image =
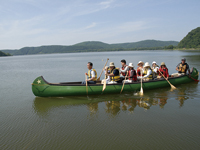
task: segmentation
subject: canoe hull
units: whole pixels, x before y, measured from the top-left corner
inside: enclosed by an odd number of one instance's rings
[[[83,95],[87,95],[86,89],[86,85],[76,84],[55,84],[49,83],[46,81],[44,79],[41,75],[40,77],[36,78],[32,84],[32,90],[35,96],[44,97],[57,97],[72,96]],[[108,84],[107,83],[106,88],[103,93],[102,91],[103,85],[101,84],[97,84],[93,85],[88,85],[88,95],[102,94],[120,93],[122,86],[122,84]],[[198,75],[199,75],[198,71],[194,68],[191,75],[192,79],[187,76],[187,75],[174,78],[170,78],[169,80],[172,84],[176,86],[177,85],[187,83],[194,81],[193,79],[194,79],[198,79]],[[146,90],[161,88],[166,87],[170,87],[169,83],[165,80],[152,80],[154,81],[143,82],[143,89]],[[126,83],[123,90],[125,92],[135,92],[140,91],[141,85],[140,81],[135,83]]]

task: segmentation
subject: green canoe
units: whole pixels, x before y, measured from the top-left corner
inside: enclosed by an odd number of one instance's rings
[[[82,85],[81,82],[76,82],[56,83],[50,83],[45,80],[41,75],[40,77],[36,78],[32,84],[32,90],[35,96],[44,97],[57,97],[72,96],[83,95],[87,95],[86,86],[87,85]],[[88,95],[102,94],[120,93],[122,87],[122,83],[114,84],[107,84],[104,92],[102,92],[103,85],[98,82],[96,83],[98,84],[89,84],[88,87]],[[184,75],[177,77],[170,77],[169,80],[174,86],[181,84],[191,82],[198,79],[199,73],[196,68],[193,68],[192,71],[190,78],[188,75]],[[146,90],[159,88],[166,87],[170,87],[169,83],[164,79],[157,79],[159,80],[143,81],[143,90]],[[141,86],[141,82],[136,82],[132,83],[126,83],[123,90],[125,92],[136,92],[140,91]]]

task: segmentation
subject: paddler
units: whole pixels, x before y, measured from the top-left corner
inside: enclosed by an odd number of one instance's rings
[[[141,73],[140,73],[143,69],[144,62],[140,61],[138,63],[137,73],[137,77],[141,76]]]
[[[188,70],[189,75],[190,73],[189,65],[186,63],[186,59],[184,58],[183,58],[181,59],[181,63],[180,63],[176,66],[176,70],[179,72],[177,73],[186,74]]]
[[[109,68],[105,74],[105,75],[109,76],[111,81],[107,84],[119,83],[121,81],[120,78],[119,70],[115,67],[114,62],[110,62]]]
[[[148,62],[146,62],[143,68],[142,75],[143,73],[143,77],[139,76],[138,75],[138,79],[142,79],[141,78],[146,81],[147,81],[151,79],[152,81],[153,77],[153,74],[150,66]]]
[[[159,70],[158,72],[159,68],[159,67],[155,61],[153,61],[152,64],[152,69],[151,67],[153,74],[153,78],[155,79],[159,74]]]
[[[168,68],[166,66],[164,62],[161,63],[161,66],[160,66],[159,71],[160,71],[159,74],[158,78],[164,77],[161,74],[162,73],[167,80],[169,78]],[[160,73],[160,72],[162,72]]]
[[[126,60],[124,59],[122,59],[121,62],[122,67],[120,69],[121,74],[123,78],[124,79],[126,75],[128,70],[129,70],[129,68],[126,64]]]
[[[124,80],[123,82],[128,83],[136,82],[137,80],[137,75],[133,65],[133,63],[129,63],[128,67],[129,67],[128,75],[126,76],[128,76],[128,80]]]
[[[92,62],[88,62],[87,65],[88,71],[89,72],[84,74],[88,76],[88,79],[85,81],[82,82],[82,84],[86,84],[86,81],[87,81],[88,84],[96,84],[97,77],[97,73],[95,69],[93,69],[93,63]]]

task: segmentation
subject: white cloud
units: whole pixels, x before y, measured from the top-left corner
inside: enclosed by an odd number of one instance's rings
[[[98,24],[94,22],[93,23],[86,27],[86,29],[89,29],[94,27]]]

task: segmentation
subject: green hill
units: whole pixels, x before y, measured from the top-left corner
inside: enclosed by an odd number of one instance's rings
[[[199,27],[195,29],[194,29],[187,34],[180,42],[178,45],[178,48],[187,48],[185,49],[190,48],[200,48],[200,27]]]
[[[150,40],[146,40],[144,41],[129,43],[113,44],[109,44],[97,41],[90,41],[79,43],[71,46],[67,46],[53,45],[49,46],[31,47],[25,47],[18,50],[1,50],[4,52],[9,53],[13,55],[21,55],[40,54],[61,53],[68,53],[83,52],[87,52],[106,51],[113,51],[132,50],[141,50],[146,49],[150,50],[151,49],[161,49],[165,46],[173,45],[176,46],[178,45],[178,42],[174,41],[162,41]]]
[[[129,43],[115,44],[110,44],[113,46],[120,48],[145,48],[158,47],[162,47],[171,45],[176,46],[177,46],[179,42],[175,41],[166,41],[150,40],[146,40],[142,41]]]
[[[3,56],[11,56],[9,53],[5,53],[1,51],[0,52],[0,57]]]

